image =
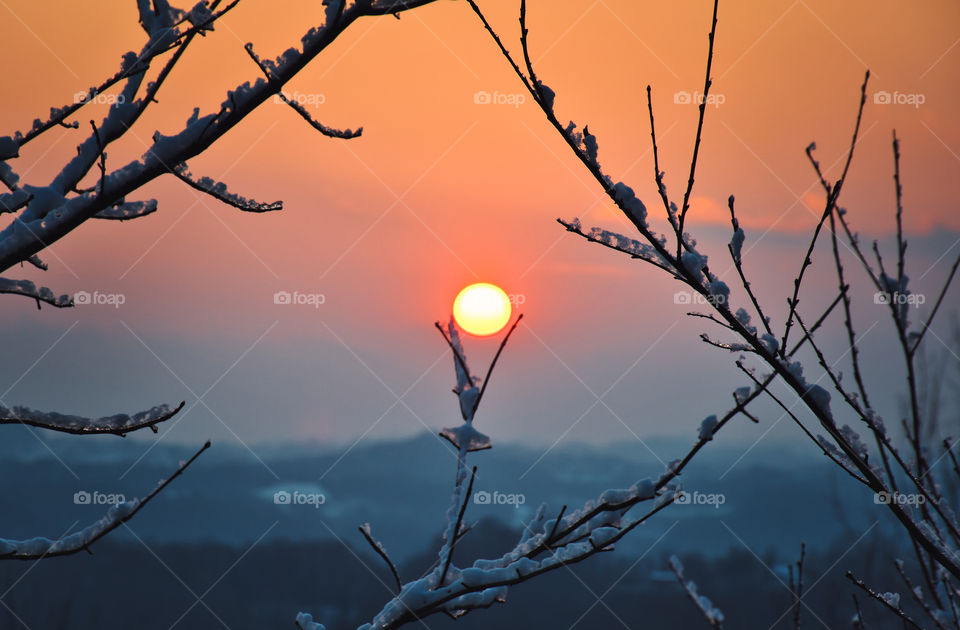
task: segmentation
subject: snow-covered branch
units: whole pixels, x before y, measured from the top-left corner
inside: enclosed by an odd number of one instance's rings
[[[9,212],[23,211],[0,233],[0,272],[43,250],[89,219],[112,207],[150,181],[203,152],[259,106],[274,95],[357,19],[365,16],[395,14],[427,4],[434,0],[384,1],[362,0],[349,3],[343,0],[330,0],[326,7],[326,22],[309,30],[302,38],[300,48],[290,48],[276,59],[262,61],[272,79],[245,83],[228,92],[218,111],[202,115],[196,110],[185,126],[171,135],[155,134],[153,143],[141,158],[104,175],[95,191],[76,191],[77,183],[97,164],[104,150],[137,122],[146,108],[156,101],[155,96],[163,83],[196,35],[207,30],[213,21],[234,6],[234,1],[218,12],[219,0],[212,1],[207,12],[186,12],[172,7],[164,0],[138,0],[142,25],[149,38],[139,53],[127,52],[117,75],[90,91],[90,96],[122,80],[124,85],[106,116],[80,145],[77,153],[47,185],[23,187],[25,192],[13,191],[0,197],[0,207]],[[31,133],[12,136],[13,149],[20,146],[45,130],[63,122],[90,98],[72,107],[52,112],[49,122],[36,122]],[[162,52],[173,50],[172,54],[155,80],[143,87],[143,78],[153,59]],[[270,204],[255,204],[242,209],[276,209]]]
[[[78,435],[114,434],[122,437],[129,433],[147,428],[157,433],[157,425],[171,418],[181,410],[186,403],[182,402],[172,409],[167,405],[162,405],[130,415],[126,414],[117,414],[96,419],[81,416],[39,411],[21,406],[9,408],[0,405],[0,424],[20,424],[48,430]]]
[[[721,630],[723,626],[724,616],[721,610],[715,607],[707,597],[699,594],[696,584],[691,580],[685,580],[683,566],[680,560],[675,556],[671,556],[669,560],[669,566],[683,589],[694,605],[701,613],[708,624],[712,627]]]
[[[467,457],[472,451],[490,447],[489,439],[472,428],[482,391],[479,380],[472,375],[458,330],[452,321],[446,327],[436,324],[453,353],[456,384],[453,391],[457,395],[463,423],[456,429],[444,429],[442,435],[458,446],[457,467],[437,562],[425,576],[401,585],[398,592],[369,623],[360,626],[359,630],[392,629],[434,614],[445,614],[456,618],[475,610],[503,602],[510,587],[559,568],[585,560],[599,553],[610,551],[619,540],[675,501],[681,488],[675,481],[700,450],[736,415],[743,414],[752,418],[745,407],[762,394],[763,388],[741,388],[734,391],[734,407],[721,416],[710,415],[700,423],[697,440],[685,456],[670,463],[659,477],[643,479],[627,488],[605,490],[579,508],[568,512],[566,505],[552,518],[547,518],[547,506],[542,504],[512,549],[498,558],[476,559],[463,568],[453,562],[456,543],[462,535],[465,516],[472,490],[476,467],[469,471]],[[321,630],[325,627],[306,613],[297,615],[297,624],[303,630]],[[368,524],[360,528],[365,538],[398,575],[379,544],[372,539]],[[510,335],[516,328],[519,317],[504,338],[483,382],[485,388],[493,367]],[[635,507],[647,503],[647,509],[637,512]]]
[[[746,309],[733,306],[730,287],[709,270],[707,254],[698,251],[695,239],[682,230],[690,205],[703,128],[706,98],[701,99],[696,133],[681,208],[670,200],[660,166],[649,86],[648,105],[654,153],[655,180],[668,222],[673,228],[677,241],[676,252],[667,251],[664,238],[654,233],[647,222],[646,207],[624,183],[616,183],[601,169],[597,138],[584,127],[581,133],[575,123],[563,124],[557,116],[556,95],[535,73],[528,48],[525,1],[520,2],[521,46],[524,71],[491,26],[474,0],[467,0],[480,21],[549,122],[626,218],[636,227],[641,241],[601,229],[583,230],[578,221],[559,221],[570,231],[612,249],[638,257],[661,268],[705,299],[721,323],[738,338],[729,344],[704,337],[706,342],[727,350],[752,353],[772,371],[771,376],[784,382],[825,433],[821,438],[805,427],[797,414],[790,414],[808,437],[880,497],[896,495],[899,475],[908,477],[924,502],[916,511],[898,501],[882,501],[922,552],[927,576],[939,565],[955,579],[960,579],[960,531],[950,510],[943,506],[935,476],[930,474],[928,455],[922,441],[922,413],[914,361],[918,339],[928,329],[936,308],[919,332],[910,330],[903,296],[909,295],[904,267],[905,242],[901,223],[902,210],[897,137],[893,140],[897,209],[897,269],[886,269],[877,243],[872,246],[878,270],[869,263],[838,201],[861,129],[869,72],[861,86],[856,119],[843,170],[837,182],[829,184],[812,156],[813,144],[807,150],[826,195],[823,212],[813,234],[788,298],[789,311],[778,339],[742,269],[743,247],[746,236],[737,219],[732,195],[728,201],[734,233],[727,248],[755,314],[760,317],[761,332]],[[878,412],[866,406],[846,286],[839,261],[840,297],[827,309],[843,303],[854,371],[863,404],[857,403],[853,394],[841,388],[837,367],[820,359],[820,368],[869,432],[873,434],[882,467],[878,467],[854,429],[838,421],[828,389],[808,380],[800,362],[786,359],[790,328],[801,323],[800,294],[818,237],[836,222],[843,228],[849,248],[864,267],[871,282],[883,296],[899,295],[899,300],[886,299],[905,361],[911,418],[903,427],[912,447],[913,463],[898,454],[885,434]],[[714,2],[706,60],[705,95],[712,85],[711,70],[719,4]],[[960,264],[959,254],[937,298],[938,307]],[[812,340],[812,330],[806,329],[804,341]],[[759,389],[772,396],[768,386]]]
[[[204,176],[197,179],[190,173],[185,163],[174,168],[172,172],[176,177],[193,188],[211,196],[220,201],[243,211],[258,213],[283,209],[282,200],[270,203],[263,203],[255,201],[229,191],[225,184]]]
[[[73,298],[65,294],[57,296],[47,287],[37,287],[32,281],[26,280],[15,280],[4,278],[0,278],[0,294],[10,294],[26,296],[35,300],[39,309],[42,302],[58,308],[61,308],[73,306]]]
[[[74,533],[55,539],[36,537],[24,540],[12,540],[0,538],[0,559],[31,560],[67,555],[90,549],[93,544],[117,528],[131,519],[176,478],[182,474],[211,444],[208,440],[189,460],[182,462],[171,476],[161,481],[150,493],[143,497],[112,506],[101,519]]]
[[[153,199],[146,201],[124,202],[101,211],[94,215],[94,218],[99,219],[121,221],[129,220],[139,218],[156,212],[158,205],[157,200]]]

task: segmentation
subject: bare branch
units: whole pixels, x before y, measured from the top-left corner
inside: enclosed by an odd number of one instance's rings
[[[372,536],[370,523],[367,523],[362,526],[359,526],[358,529],[376,553],[384,560],[391,572],[395,582],[398,595],[402,588],[402,585],[397,568],[387,553],[381,542],[375,540]]]

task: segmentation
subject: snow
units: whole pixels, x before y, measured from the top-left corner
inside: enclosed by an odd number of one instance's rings
[[[632,188],[622,182],[617,182],[613,187],[613,195],[618,205],[635,223],[646,226],[647,211],[644,204],[637,198]]]
[[[723,612],[713,605],[710,599],[698,593],[697,586],[692,580],[684,581],[683,565],[677,557],[672,555],[669,559],[669,564],[675,575],[682,586],[697,607],[711,625],[717,625],[722,624],[725,618]]]
[[[187,18],[191,25],[204,31],[210,31],[214,30],[212,22],[206,26],[202,26],[213,19],[213,15],[209,8],[208,4],[206,0],[200,0],[190,11]]]
[[[139,504],[139,500],[132,500],[127,502],[112,506],[104,516],[94,523],[74,533],[56,540],[43,537],[36,537],[20,541],[0,539],[0,557],[15,558],[30,558],[61,554],[86,548],[90,544],[131,514]]]
[[[741,259],[742,247],[745,240],[745,233],[739,226],[735,231],[731,239],[730,244],[734,259],[739,262]]]
[[[19,142],[12,137],[8,136],[0,137],[0,160],[7,160],[13,158],[18,157],[19,153]]]
[[[768,333],[764,333],[760,338],[760,340],[763,345],[770,354],[776,354],[779,349],[779,341],[772,335]]]
[[[747,386],[742,387],[738,388],[734,391],[734,397],[738,404],[743,402],[750,396],[752,389]]]
[[[183,160],[176,158],[201,137],[204,131],[217,115],[210,114],[201,118],[199,116],[199,108],[194,108],[192,115],[186,122],[185,128],[180,132],[171,136],[165,136],[156,131],[153,137],[154,143],[143,156],[147,165],[153,166],[154,162],[158,162],[166,168],[166,164],[178,164]]]
[[[825,413],[827,416],[832,418],[832,414],[830,406],[831,394],[825,389],[818,385],[810,385],[805,391],[805,397],[809,400],[813,402],[815,406]]]
[[[727,304],[729,301],[730,288],[722,281],[714,279],[708,285],[708,290],[711,295],[716,298],[715,303],[719,305]]]
[[[583,142],[586,154],[589,161],[594,164],[598,164],[598,142],[595,136],[590,133],[588,129],[588,125],[585,125],[583,133]]]
[[[698,280],[701,276],[703,267],[706,266],[708,257],[700,254],[692,247],[689,251],[684,251],[681,256],[681,263],[688,273]]]
[[[299,613],[296,618],[297,625],[303,630],[326,630],[324,625],[313,621],[312,615],[304,613]],[[368,628],[370,624],[366,624]]]
[[[127,220],[142,217],[156,212],[159,204],[155,198],[147,201],[126,202],[100,211],[94,215],[94,218],[110,220]]]
[[[577,125],[573,121],[569,121],[567,126],[564,131],[565,135],[572,139],[576,146],[581,146],[583,139],[582,135],[577,129]]]
[[[718,424],[718,419],[716,415],[710,415],[703,420],[699,429],[699,439],[703,441],[711,441]]]
[[[803,368],[801,363],[797,361],[792,362],[786,362],[785,367],[792,376],[799,381],[801,385],[806,386],[806,381],[803,375]]]
[[[264,212],[283,209],[283,205],[280,201],[269,203],[261,203],[230,191],[224,183],[205,176],[196,179],[189,171],[185,162],[181,162],[174,169],[177,175],[181,178],[189,181],[192,186],[214,197],[219,200],[243,211],[256,212]]]
[[[554,104],[556,93],[548,86],[542,82],[538,82],[537,88],[542,100],[544,106],[547,111],[552,114],[553,112]]]
[[[466,422],[455,428],[443,428],[439,434],[452,443],[457,449],[465,448],[468,452],[472,452],[492,448],[492,441],[488,436],[474,429],[471,422]]]
[[[866,458],[868,451],[868,447],[863,442],[858,433],[851,427],[845,424],[841,427],[840,432],[844,439],[858,456],[862,458]]]
[[[48,287],[37,287],[32,281],[26,280],[16,280],[0,278],[0,293],[16,294],[34,298],[59,306],[69,306],[73,304],[73,300],[71,296],[64,294],[57,297]],[[0,410],[5,410],[1,405]]]

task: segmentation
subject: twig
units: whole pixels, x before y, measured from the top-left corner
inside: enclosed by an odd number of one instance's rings
[[[504,348],[510,337],[524,316],[521,312],[500,343],[498,349],[493,358],[489,366],[486,374],[484,378],[478,395],[474,403],[471,417],[475,414],[489,382],[490,377],[495,366]]]
[[[714,51],[714,45],[717,26],[717,19],[719,0],[715,0],[714,2],[708,50],[704,83],[704,90],[699,105],[699,111],[697,128],[687,184],[683,197],[682,205],[678,219],[677,232],[679,236],[677,250],[677,258],[680,258],[685,242],[683,236],[683,227],[689,207],[689,203],[694,183],[695,173],[697,165],[703,125],[709,92],[712,82],[710,75],[711,71]]]
[[[475,465],[472,470],[468,486],[459,510],[453,532],[453,536],[450,542],[450,548],[446,556],[444,564],[437,583],[438,587],[443,586],[450,565],[457,540],[457,533],[459,532],[466,509],[467,504],[470,499],[477,469]]]
[[[394,579],[398,595],[402,589],[402,585],[397,568],[390,558],[380,542],[373,539],[369,523],[364,526],[358,526],[358,529],[376,553],[384,560],[391,572]]]
[[[920,625],[904,613],[902,609],[891,604],[885,597],[869,588],[863,581],[855,577],[851,571],[847,571],[845,575],[852,583],[862,590],[869,596],[884,605],[886,608],[899,617],[907,624],[918,630],[924,630]]]

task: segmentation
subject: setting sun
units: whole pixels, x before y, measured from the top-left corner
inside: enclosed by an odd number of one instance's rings
[[[456,296],[453,306],[453,315],[457,324],[468,333],[479,336],[493,335],[503,329],[510,319],[512,310],[511,304],[508,296],[500,287],[489,283],[476,283],[466,287]]]

